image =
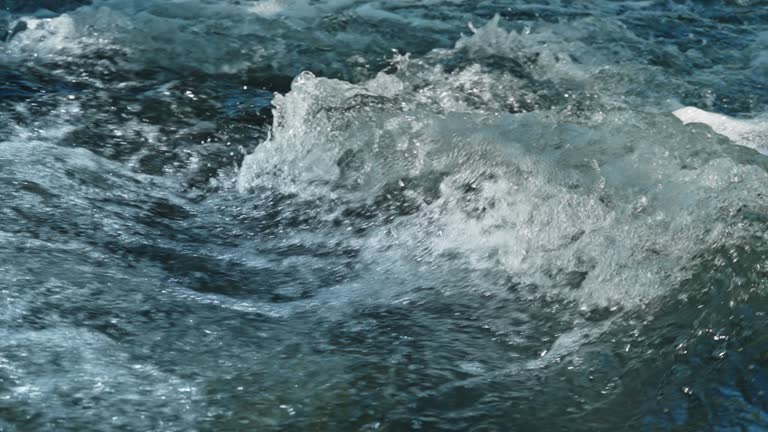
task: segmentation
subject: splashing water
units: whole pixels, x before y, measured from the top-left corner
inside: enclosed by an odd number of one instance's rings
[[[768,427],[766,359],[768,176],[768,88],[765,84],[768,11],[765,2],[674,2],[450,1],[103,0],[56,2],[0,2],[0,193],[0,430],[693,430],[758,430]]]

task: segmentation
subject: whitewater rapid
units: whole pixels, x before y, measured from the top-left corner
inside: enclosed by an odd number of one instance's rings
[[[505,430],[758,430],[766,427],[766,277],[768,205],[768,90],[765,86],[768,12],[765,2],[598,1],[587,4],[560,1],[350,0],[100,0],[7,2],[0,6],[0,430]]]

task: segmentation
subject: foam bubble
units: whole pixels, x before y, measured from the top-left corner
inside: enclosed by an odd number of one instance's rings
[[[684,124],[695,123],[701,123],[710,126],[714,131],[731,139],[737,144],[756,149],[764,154],[768,154],[768,120],[763,120],[758,118],[749,120],[736,119],[722,114],[710,112],[694,107],[684,107],[673,112]]]
[[[366,254],[372,262],[390,262],[393,269],[414,258],[437,263],[450,256],[461,256],[470,271],[501,271],[519,283],[534,284],[590,304],[639,304],[666,292],[687,277],[693,257],[726,240],[732,213],[768,183],[761,161],[702,129],[688,129],[669,115],[621,111],[606,113],[597,121],[580,125],[560,122],[550,114],[499,115],[480,112],[446,113],[408,98],[402,81],[384,76],[359,85],[302,74],[294,83],[291,92],[276,99],[275,122],[271,138],[245,159],[238,182],[241,192],[262,187],[314,199],[331,196],[341,208],[338,213],[354,227],[357,212],[387,221],[380,230],[369,231]]]

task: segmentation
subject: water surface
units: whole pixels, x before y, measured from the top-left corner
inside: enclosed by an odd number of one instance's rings
[[[374,1],[344,0],[8,0],[0,1],[0,430],[301,431],[756,431],[768,428],[768,196],[768,2],[755,0],[726,1],[404,0]]]

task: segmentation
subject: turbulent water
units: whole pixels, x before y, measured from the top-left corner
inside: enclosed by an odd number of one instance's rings
[[[768,429],[768,66],[768,2],[760,0],[643,1],[497,0],[0,0],[0,431],[124,430],[149,431],[757,431]]]

